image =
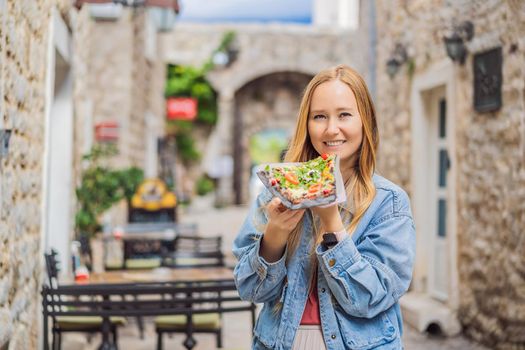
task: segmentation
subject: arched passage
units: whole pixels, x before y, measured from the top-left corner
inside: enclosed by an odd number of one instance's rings
[[[250,139],[256,134],[265,130],[278,129],[282,130],[291,137],[294,127],[302,93],[312,76],[302,73],[287,71],[271,73],[257,78],[247,83],[235,92],[235,109],[233,123],[233,153],[234,163],[233,186],[235,194],[235,204],[247,203],[248,197],[249,178],[251,174],[250,169],[257,163],[251,158],[249,150]]]

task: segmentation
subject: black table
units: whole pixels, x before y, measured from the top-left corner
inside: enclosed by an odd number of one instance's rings
[[[48,317],[65,315],[74,316],[98,316],[103,318],[102,331],[102,343],[98,349],[110,350],[117,349],[110,338],[111,327],[110,316],[123,316],[128,317],[137,316],[186,315],[191,321],[191,315],[197,313],[250,311],[252,315],[252,327],[255,321],[255,304],[241,301],[236,290],[232,270],[224,267],[209,268],[197,268],[175,269],[162,268],[148,271],[114,271],[92,274],[89,280],[75,283],[66,281],[55,288],[43,287],[44,333],[44,348],[48,349],[47,331],[48,327]],[[185,343],[186,349],[192,349],[196,343],[190,326]]]

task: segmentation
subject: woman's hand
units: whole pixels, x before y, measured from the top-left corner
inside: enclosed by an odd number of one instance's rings
[[[280,233],[286,239],[291,232],[296,226],[303,216],[305,211],[304,209],[294,210],[289,209],[284,206],[279,198],[275,197],[269,203],[267,207],[268,219],[268,227],[270,227],[274,230]]]
[[[278,197],[272,199],[267,206],[268,219],[268,223],[261,242],[260,255],[269,262],[275,262],[281,258],[285,248],[289,235],[297,225],[302,218],[305,211],[304,209],[294,210],[289,209],[284,206]]]
[[[339,212],[338,206],[339,205],[335,204],[328,207],[315,207],[311,208],[313,213],[319,216],[324,232],[336,232],[344,230],[344,226]]]

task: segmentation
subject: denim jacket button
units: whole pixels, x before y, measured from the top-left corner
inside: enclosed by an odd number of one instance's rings
[[[331,339],[336,339],[336,335],[334,334],[332,334],[331,337]]]
[[[323,293],[325,293],[326,289],[324,288],[322,288],[321,291]]]
[[[330,259],[328,263],[330,267],[333,267],[335,265],[336,261],[336,260],[332,258],[333,259]]]

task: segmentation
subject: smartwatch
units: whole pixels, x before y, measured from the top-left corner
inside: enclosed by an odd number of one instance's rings
[[[329,249],[337,245],[338,241],[337,237],[335,232],[328,232],[324,234],[323,235],[323,239],[322,244],[325,249]]]

